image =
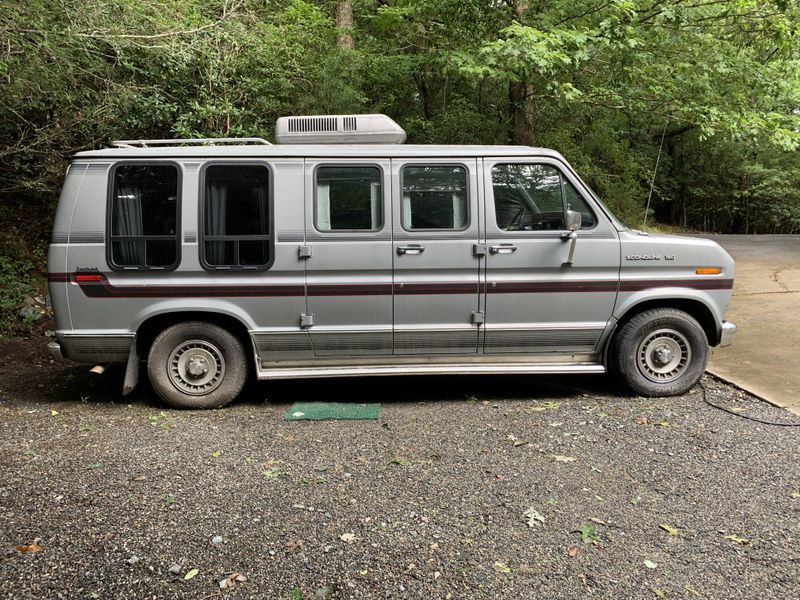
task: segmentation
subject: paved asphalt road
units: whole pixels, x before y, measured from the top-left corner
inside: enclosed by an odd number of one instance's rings
[[[733,300],[726,316],[738,326],[735,344],[727,349],[713,349],[709,371],[795,413],[800,415],[800,235],[717,235],[708,237],[720,243],[737,261]]]

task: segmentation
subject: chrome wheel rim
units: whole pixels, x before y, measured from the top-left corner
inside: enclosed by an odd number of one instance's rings
[[[637,355],[637,365],[640,371],[648,380],[658,383],[668,383],[676,380],[686,371],[691,359],[691,349],[688,341],[684,335],[673,329],[665,328],[654,331],[647,335],[638,348]]]
[[[222,383],[225,372],[225,364],[222,354],[216,346],[205,340],[194,339],[183,342],[174,348],[170,354],[167,367],[171,382],[180,392],[191,395],[204,395],[213,391]]]

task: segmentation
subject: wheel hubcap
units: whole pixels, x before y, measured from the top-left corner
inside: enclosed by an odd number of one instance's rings
[[[640,371],[645,377],[651,381],[659,383],[667,383],[675,380],[684,373],[691,359],[691,351],[688,341],[684,335],[674,329],[660,329],[649,334],[639,346],[637,354],[637,364]]]
[[[202,395],[210,393],[220,385],[225,373],[225,362],[219,349],[208,341],[195,339],[183,342],[174,348],[170,355],[168,363],[168,370],[171,382],[181,392],[192,395]]]

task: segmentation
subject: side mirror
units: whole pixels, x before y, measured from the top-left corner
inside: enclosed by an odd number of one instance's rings
[[[567,229],[574,232],[581,229],[582,217],[580,213],[572,210],[567,210],[566,213]]]

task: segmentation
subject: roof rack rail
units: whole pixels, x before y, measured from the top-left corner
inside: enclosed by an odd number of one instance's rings
[[[248,138],[206,138],[184,139],[163,139],[141,140],[119,140],[111,142],[111,146],[117,148],[130,148],[135,147],[146,148],[154,146],[206,145],[231,144],[239,145],[242,144],[249,144],[272,145],[270,142],[262,138],[254,137]]]

